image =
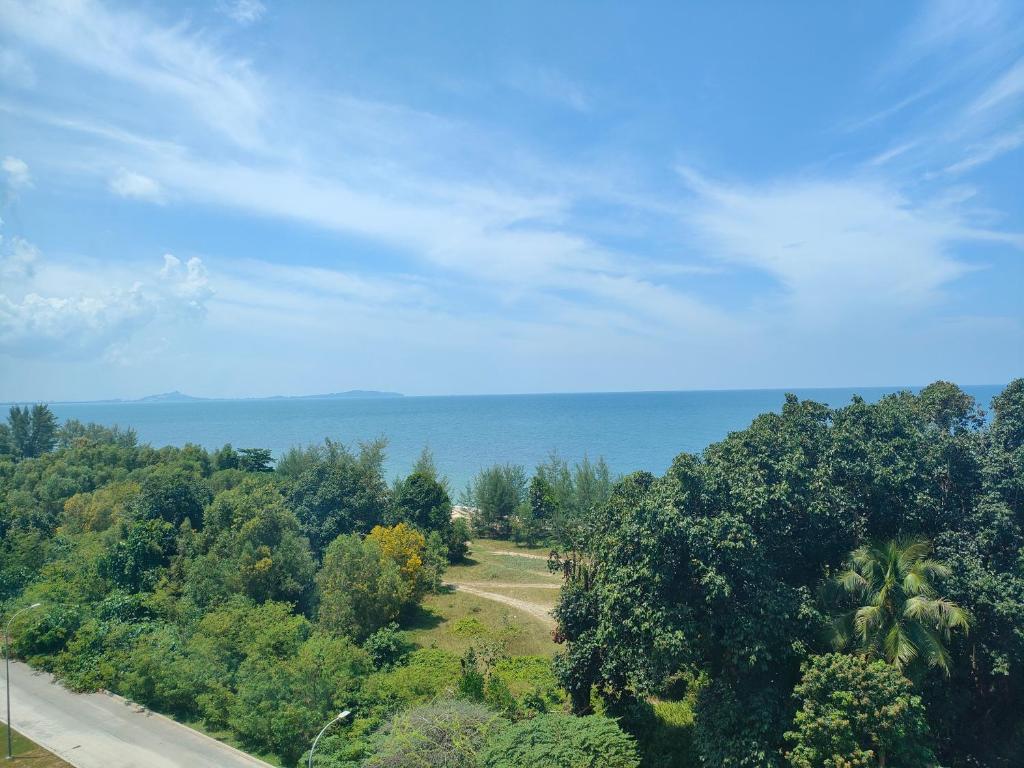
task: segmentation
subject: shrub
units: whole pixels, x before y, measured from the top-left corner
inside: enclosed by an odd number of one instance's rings
[[[438,765],[447,768],[475,768],[478,764],[478,755],[490,737],[508,727],[508,722],[484,706],[460,700],[442,700],[407,710],[395,716],[377,735],[370,744],[371,756],[364,764],[365,768],[433,768]]]
[[[634,740],[620,729],[614,720],[598,715],[580,717],[559,713],[550,713],[517,723],[496,733],[490,740],[481,760],[483,768],[615,768],[638,768],[640,764]]]

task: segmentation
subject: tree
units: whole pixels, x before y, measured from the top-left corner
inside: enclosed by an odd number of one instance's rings
[[[383,444],[378,442],[363,445],[357,457],[338,444],[327,442],[327,448],[307,454],[287,456],[286,472],[305,466],[300,475],[291,483],[289,499],[316,556],[320,558],[330,543],[340,535],[356,532],[365,534],[375,525],[383,522],[391,504],[390,492],[382,475]]]
[[[9,413],[7,427],[4,434],[11,453],[17,458],[35,458],[52,450],[56,444],[58,430],[56,418],[48,406],[44,404],[36,404],[30,408],[26,406],[11,406]]]
[[[509,536],[512,519],[525,501],[527,482],[526,475],[522,466],[508,464],[494,466],[480,471],[467,488],[465,495],[466,501],[478,510],[473,519],[473,525],[481,533],[503,537]]]
[[[880,660],[871,662],[860,656],[831,654],[810,658],[802,667],[803,676],[793,693],[800,704],[794,720],[794,729],[785,735],[794,747],[785,756],[792,768],[930,768],[936,764],[930,748],[930,735],[921,698],[913,693],[912,684],[894,667]]]
[[[379,542],[371,539],[362,540],[357,533],[339,537],[327,548],[322,567],[316,577],[320,597],[319,622],[328,631],[362,640],[380,628],[397,619],[402,609],[412,598],[412,585],[403,576],[401,568],[393,558],[383,556]]]
[[[189,470],[173,464],[160,464],[148,473],[141,483],[141,489],[136,499],[135,508],[137,514],[142,517],[152,519],[161,519],[176,527],[184,520],[188,520],[193,528],[200,528],[203,523],[204,508],[209,501],[209,492],[205,485]]]
[[[579,717],[558,713],[549,713],[516,723],[496,733],[490,740],[480,762],[481,768],[520,768],[525,765],[534,768],[638,768],[640,764],[634,740],[620,729],[614,720],[598,715]]]
[[[238,450],[238,468],[244,471],[251,472],[269,472],[273,471],[273,458],[272,453],[269,449],[259,448],[243,448]],[[230,449],[230,445],[225,447]]]
[[[199,556],[189,563],[186,591],[202,605],[225,599],[232,593],[240,592],[259,602],[274,600],[294,602],[306,607],[311,590],[315,567],[307,540],[302,534],[297,520],[272,482],[261,477],[248,476],[239,486],[218,494],[205,512]]]
[[[552,487],[549,482],[537,474],[530,482],[528,494],[528,505],[524,505],[517,521],[517,537],[522,539],[528,546],[533,546],[537,541],[545,539],[551,531],[553,526],[560,514],[560,509]]]
[[[458,700],[440,700],[400,712],[376,734],[370,745],[371,756],[363,765],[367,768],[476,768],[479,755],[489,738],[508,726],[508,721],[482,705]]]
[[[401,575],[407,586],[408,596],[406,600],[410,602],[418,601],[439,578],[439,563],[427,561],[427,542],[423,534],[403,522],[391,527],[375,526],[366,539],[378,546],[382,558],[392,561],[398,566]]]
[[[292,657],[280,660],[251,656],[240,666],[238,674],[238,691],[229,713],[229,722],[246,744],[276,752],[285,765],[295,765],[327,718],[356,700],[360,681],[371,669],[369,658],[363,651],[346,639],[313,634]]]
[[[890,541],[859,548],[851,554],[848,567],[835,579],[839,590],[855,602],[853,609],[839,616],[835,624],[835,643],[838,649],[857,648],[875,657],[884,659],[902,671],[920,661],[950,674],[951,661],[947,648],[951,633],[956,630],[967,632],[971,622],[969,613],[952,601],[939,596],[934,581],[949,576],[949,567],[929,557],[933,546],[924,539]]]
[[[388,515],[388,519],[391,524],[404,522],[414,526],[424,532],[437,531],[446,541],[450,540],[452,531],[452,502],[445,487],[426,471],[415,471],[406,478],[398,482],[394,492],[393,505]]]

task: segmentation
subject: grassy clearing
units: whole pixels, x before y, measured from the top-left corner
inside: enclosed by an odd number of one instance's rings
[[[459,654],[484,642],[499,642],[513,655],[551,655],[559,648],[551,639],[550,628],[534,617],[517,609],[480,596],[453,591],[428,596],[415,614],[403,622],[411,641],[422,647],[434,647]],[[521,547],[509,542],[485,539],[473,540],[467,561],[450,567],[445,576],[446,582],[471,584],[486,591],[534,603],[549,609],[557,602],[558,590],[525,585],[560,585],[560,578],[548,572],[546,562],[547,550]],[[537,555],[533,558],[510,555],[503,552]]]
[[[486,539],[478,539],[471,542],[470,553],[464,563],[451,566],[446,573],[446,580],[454,582],[486,582],[534,584],[539,583],[560,584],[560,578],[550,573],[547,566],[548,550],[522,547],[509,542]],[[525,557],[521,555],[531,555],[534,557]]]
[[[457,592],[447,592],[428,596],[418,611],[404,623],[411,641],[421,647],[434,647],[461,655],[471,646],[479,647],[481,642],[500,641],[511,655],[551,655],[559,648],[551,639],[550,630],[539,621],[505,605],[473,595]]]
[[[3,762],[4,766],[23,768],[71,768],[70,764],[38,745],[16,731],[12,729],[13,760]],[[4,754],[6,756],[6,728],[5,724],[2,728],[2,738]]]

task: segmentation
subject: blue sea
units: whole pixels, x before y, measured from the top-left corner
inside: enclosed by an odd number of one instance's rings
[[[225,400],[149,403],[68,403],[51,405],[58,417],[133,428],[141,440],[157,446],[195,443],[211,449],[230,442],[234,447],[269,447],[277,457],[290,447],[321,441],[326,437],[349,445],[382,436],[388,439],[387,472],[391,478],[406,473],[426,445],[432,450],[439,471],[447,476],[453,488],[460,491],[480,468],[497,463],[517,463],[531,469],[553,452],[567,460],[603,457],[615,475],[642,469],[662,474],[681,451],[695,452],[745,426],[760,412],[781,410],[786,390],[737,390],[723,391],[410,397],[379,399],[315,399]],[[793,389],[798,396],[837,406],[845,405],[855,393],[870,401],[902,388]],[[985,409],[1003,386],[964,386]]]

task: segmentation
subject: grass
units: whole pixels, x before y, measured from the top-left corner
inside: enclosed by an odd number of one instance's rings
[[[482,641],[499,641],[511,655],[552,655],[560,647],[552,641],[550,628],[535,618],[512,607],[478,596],[455,591],[427,595],[419,609],[403,623],[410,640],[421,647],[435,647],[461,655],[471,646],[479,646]],[[478,538],[472,542],[470,552],[465,562],[450,567],[445,576],[445,581],[471,583],[487,591],[551,607],[557,602],[558,590],[518,585],[545,584],[560,585],[560,578],[549,573],[546,562],[548,550],[522,547],[510,542]],[[500,553],[506,552],[537,555],[545,559],[529,558]]]
[[[464,563],[453,565],[446,572],[446,579],[450,581],[514,583],[541,583],[560,584],[560,577],[549,572],[547,562],[548,549],[528,548],[504,541],[485,539],[478,539],[471,542],[470,552]],[[525,554],[536,557],[521,557]]]
[[[2,763],[5,766],[24,768],[71,768],[70,764],[36,744],[12,728],[13,759]],[[2,737],[4,754],[6,756],[6,727],[4,724]]]
[[[179,718],[175,718],[184,725],[196,731],[219,741],[278,768],[283,765],[280,760],[275,754],[256,751],[242,744],[234,733],[229,730],[212,729],[201,720],[183,720]]]

